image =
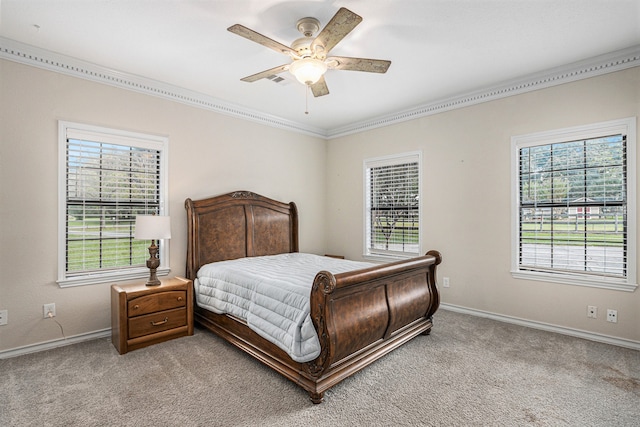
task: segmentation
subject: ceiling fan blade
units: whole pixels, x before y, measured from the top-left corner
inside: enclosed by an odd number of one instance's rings
[[[325,80],[323,75],[316,83],[310,86],[312,92],[315,98],[316,97],[323,96],[329,94],[329,91]]]
[[[321,45],[324,49],[324,55],[325,55],[362,21],[362,17],[345,8],[340,8],[338,11],[317,36],[312,43],[312,50]]]
[[[242,78],[241,81],[249,82],[253,82],[263,78],[267,78],[268,77],[282,72],[288,70],[290,64],[284,64],[286,65],[281,65],[277,67],[267,70]]]
[[[361,58],[343,57],[330,57],[325,61],[328,67],[332,69],[343,70],[360,71],[378,73],[385,73],[391,64],[391,61],[385,60]]]
[[[247,39],[257,43],[281,53],[289,55],[297,55],[297,52],[287,46],[265,36],[239,24],[236,24],[228,28],[228,31],[243,37]]]

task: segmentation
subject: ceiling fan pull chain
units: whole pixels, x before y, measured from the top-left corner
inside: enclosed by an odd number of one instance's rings
[[[305,114],[309,115],[308,106],[308,95],[311,89],[309,85],[306,85],[305,96]]]

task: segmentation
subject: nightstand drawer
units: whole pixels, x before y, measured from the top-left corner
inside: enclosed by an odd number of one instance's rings
[[[128,316],[131,317],[182,307],[186,307],[186,291],[168,291],[134,298],[128,302]]]
[[[151,314],[136,317],[129,320],[129,339],[131,339],[187,325],[187,313],[185,309],[179,308],[180,309],[169,310]]]

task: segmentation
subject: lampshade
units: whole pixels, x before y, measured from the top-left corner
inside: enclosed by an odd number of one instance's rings
[[[297,79],[299,81],[304,84],[309,85],[315,84],[323,75],[327,69],[327,65],[322,61],[311,58],[303,58],[295,61],[290,65],[289,70]]]
[[[170,216],[142,215],[136,216],[135,233],[134,237],[137,239],[147,240],[152,239],[158,240],[163,239],[171,239]]]

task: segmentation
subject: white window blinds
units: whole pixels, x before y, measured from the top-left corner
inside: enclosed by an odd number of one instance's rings
[[[145,270],[150,242],[134,239],[136,215],[164,213],[163,204],[164,145],[155,141],[117,134],[110,134],[103,129],[99,131],[66,127],[64,134],[64,175],[62,189],[64,202],[63,225],[63,257],[61,257],[61,279],[65,281],[114,273],[135,269]]]
[[[524,148],[520,149],[520,263],[522,268],[576,272],[625,278],[627,274],[626,255],[627,251],[626,180],[626,139],[624,135],[612,135],[606,137]]]
[[[387,158],[370,159],[365,161],[365,186],[366,190],[365,211],[365,255],[399,256],[414,256],[420,254],[420,153],[411,153]]]
[[[551,143],[522,143],[517,148],[517,267],[517,271],[568,278],[578,281],[596,281],[624,283],[635,280],[635,236],[630,231],[635,228],[635,208],[630,203],[629,179],[630,175],[629,139],[627,132],[617,132],[625,128],[605,126],[585,134],[586,138],[570,139],[570,134],[563,140],[557,138]]]

